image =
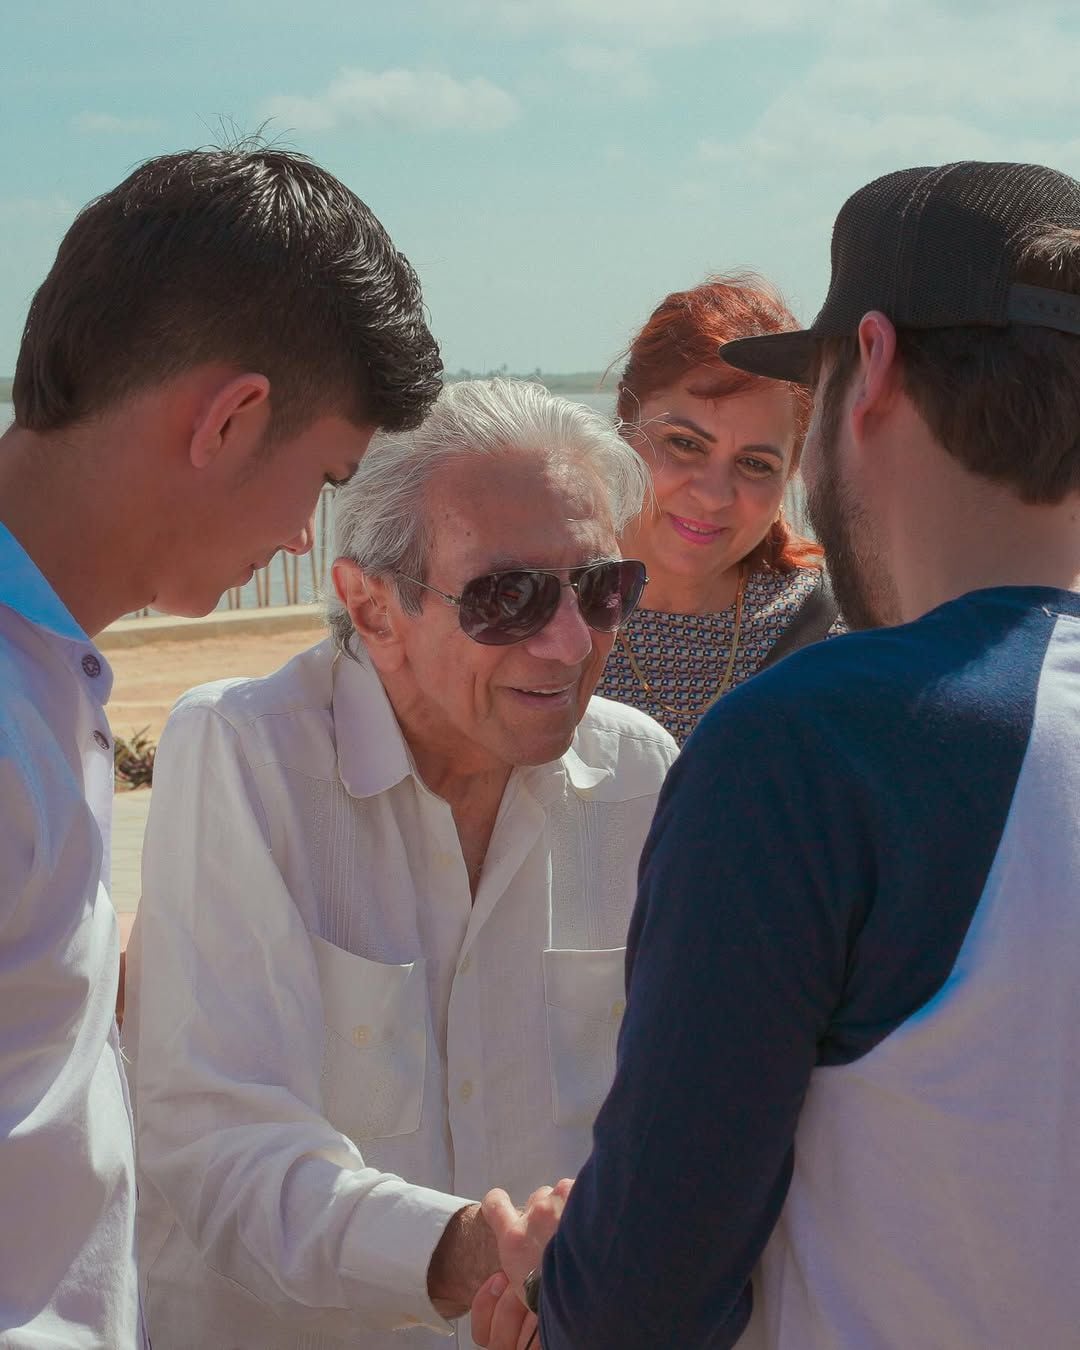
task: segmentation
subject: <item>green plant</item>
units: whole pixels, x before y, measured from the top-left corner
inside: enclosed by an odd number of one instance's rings
[[[144,728],[127,739],[119,735],[114,736],[114,774],[116,786],[131,789],[151,785],[156,748],[148,735],[149,728]]]

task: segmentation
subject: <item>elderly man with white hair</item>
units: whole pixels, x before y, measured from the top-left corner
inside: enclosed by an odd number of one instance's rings
[[[623,1000],[623,947],[635,894],[637,861],[675,742],[638,711],[591,696],[616,632],[641,596],[644,566],[618,558],[617,534],[643,504],[644,466],[603,418],[529,383],[494,381],[447,386],[420,430],[378,442],[337,500],[332,636],[265,679],[223,681],[194,690],[178,703],[160,744],[144,859],[144,892],[130,952],[126,1045],[132,1060],[138,1145],[141,1284],[154,1350],[359,1346],[408,1347],[439,1346],[499,1259],[475,1200],[497,1184],[522,1203],[541,1185],[575,1173],[589,1152],[591,1123],[611,1081]]]

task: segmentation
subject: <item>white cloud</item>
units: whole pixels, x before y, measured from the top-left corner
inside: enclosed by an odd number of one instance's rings
[[[584,77],[591,87],[603,93],[632,98],[646,97],[655,90],[655,81],[638,53],[632,49],[590,44],[572,44],[563,50],[564,60],[571,71]]]
[[[142,117],[122,117],[107,113],[83,111],[72,117],[71,122],[73,129],[83,134],[131,134],[151,132],[160,129],[160,123],[153,119]]]
[[[266,114],[294,130],[310,132],[326,131],[349,126],[387,126],[427,132],[450,131],[495,131],[509,124],[519,116],[518,104],[512,95],[482,76],[462,81],[440,72],[398,68],[377,72],[352,67],[341,71],[322,93],[311,97],[283,95],[272,98],[263,106]]]
[[[824,21],[807,45],[800,67],[770,88],[734,129],[719,116],[713,128],[699,128],[671,189],[686,208],[679,218],[716,271],[746,264],[763,270],[781,286],[796,312],[808,320],[818,309],[829,278],[829,241],[837,211],[848,196],[876,176],[905,167],[967,159],[1044,162],[1080,178],[1080,96],[1071,73],[1080,67],[1080,15],[1037,3],[1022,13],[991,1],[975,15],[940,0],[866,0],[866,12]]]
[[[741,142],[700,141],[698,155],[707,162],[730,165],[741,163],[761,174],[776,173],[808,159],[825,164],[831,159],[847,168],[859,169],[879,163],[897,167],[962,159],[1009,159],[1021,161],[1051,160],[1074,151],[1078,142],[1011,134],[1005,139],[952,115],[912,113],[867,115],[856,111],[818,106],[797,129],[775,109]]]
[[[903,104],[922,111],[943,109],[993,115],[1007,109],[1010,118],[1040,109],[1056,114],[1080,108],[1080,82],[1076,77],[1080,40],[1077,30],[1048,6],[1025,13],[1020,23],[1015,10],[990,8],[975,21],[932,0],[911,4],[891,0],[873,24],[838,28],[829,53],[813,74],[813,85],[835,97]]]
[[[6,225],[18,223],[30,224],[36,227],[67,226],[76,215],[76,206],[59,194],[43,198],[26,197],[0,198],[0,223]]]
[[[1034,11],[1019,25],[1014,12],[992,7],[975,23],[931,0],[881,0],[864,22],[837,24],[831,29],[819,55],[796,81],[778,91],[748,132],[736,138],[706,138],[698,143],[698,161],[741,172],[754,181],[813,168],[819,183],[854,177],[856,183],[887,169],[965,158],[1033,160],[1076,172],[1080,162],[1071,113],[1080,111],[1080,82],[1074,76],[1080,62],[1080,37],[1048,12]]]
[[[1077,24],[1076,0],[1027,0],[1021,9],[1011,0],[831,0],[825,5],[805,0],[591,0],[461,0],[452,10],[428,0],[434,15],[518,37],[548,37],[567,45],[606,44],[609,50],[624,53],[721,43],[755,34],[798,40],[810,51],[829,46],[837,57],[824,68],[838,90],[870,92],[873,96],[918,99],[938,108],[964,98],[970,106],[989,109],[1019,102],[1050,108],[1080,106],[1076,43],[1057,36]],[[719,48],[718,79],[731,53]]]
[[[535,0],[462,0],[457,11],[464,21],[498,26],[511,33],[523,34],[546,31],[617,42],[622,46],[668,47],[746,31],[776,31],[819,24],[821,11],[802,0],[764,0],[752,5],[740,0],[547,0],[542,5]],[[831,0],[834,6],[859,0]]]

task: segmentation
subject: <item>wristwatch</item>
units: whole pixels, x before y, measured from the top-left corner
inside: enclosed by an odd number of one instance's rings
[[[525,1278],[523,1289],[525,1303],[530,1312],[537,1314],[539,1309],[541,1274],[540,1268],[536,1268]]]

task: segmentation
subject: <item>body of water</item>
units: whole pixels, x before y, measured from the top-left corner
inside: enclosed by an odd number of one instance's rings
[[[310,603],[321,599],[324,587],[329,585],[329,569],[333,561],[332,540],[332,495],[328,490],[320,503],[316,516],[316,538],[312,553],[301,559],[278,555],[266,569],[245,586],[227,593],[219,603],[218,609],[253,608],[263,605],[282,605],[290,603]],[[614,415],[615,393],[613,386],[597,392],[577,392],[567,396],[607,416]],[[805,528],[802,485],[798,480],[789,486],[785,502],[788,517],[796,529]],[[0,430],[6,429],[13,417],[13,409],[9,403],[0,403]]]
[[[328,489],[320,503],[316,515],[316,538],[311,554],[299,559],[280,554],[274,558],[270,566],[243,587],[237,588],[223,596],[217,608],[223,610],[239,607],[249,609],[264,605],[279,605],[316,602],[323,598],[324,588],[330,585],[329,569],[333,562],[332,539],[332,494]],[[613,415],[615,396],[613,392],[573,394],[574,399],[606,415]],[[0,431],[6,429],[14,417],[10,403],[0,403]]]
[[[581,403],[607,416],[614,416],[616,397],[614,387],[595,393],[576,392],[571,395],[562,395],[572,401]]]

